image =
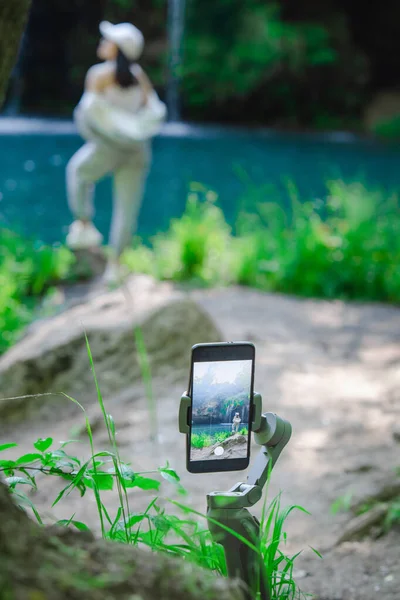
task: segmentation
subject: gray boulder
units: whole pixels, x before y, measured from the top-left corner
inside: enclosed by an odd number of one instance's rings
[[[222,447],[224,451],[223,455],[218,456],[217,458],[225,459],[230,458],[245,458],[247,451],[247,437],[243,435],[239,434],[233,434],[232,436],[226,439],[219,443],[214,444],[211,448],[208,449],[208,458],[216,458],[215,453],[215,449],[218,447]]]
[[[72,405],[60,393],[69,394],[85,406],[96,398],[96,388],[85,340],[86,331],[92,354],[96,373],[102,395],[113,395],[140,380],[141,376],[140,358],[135,337],[135,330],[140,329],[147,352],[153,377],[159,377],[176,372],[177,377],[187,377],[190,359],[190,348],[194,343],[220,341],[221,335],[211,319],[196,303],[167,283],[160,283],[147,276],[132,276],[122,288],[112,291],[101,291],[95,296],[90,296],[81,303],[74,305],[57,315],[36,324],[24,338],[0,358],[0,418],[3,422],[13,420],[29,413],[41,414],[41,418],[50,412],[54,419],[54,410],[64,410],[67,405]]]

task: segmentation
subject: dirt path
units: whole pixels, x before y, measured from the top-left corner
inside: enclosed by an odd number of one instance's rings
[[[263,409],[276,412],[292,422],[293,437],[279,460],[268,491],[271,498],[281,490],[283,504],[299,504],[311,512],[311,516],[296,511],[290,518],[287,527],[289,551],[305,550],[298,563],[298,577],[302,588],[326,600],[400,600],[400,533],[395,531],[380,540],[348,543],[331,550],[349,516],[345,514],[332,515],[329,508],[337,498],[351,492],[356,498],[375,489],[400,463],[400,445],[394,441],[393,428],[400,423],[400,310],[392,307],[300,300],[235,288],[224,290],[194,291],[189,293],[215,318],[227,340],[252,340],[257,347],[256,388],[263,396]],[[158,403],[161,443],[157,445],[149,442],[147,409],[141,389],[128,390],[117,398],[106,399],[108,409],[113,415],[118,429],[122,455],[136,468],[151,469],[168,460],[182,476],[182,483],[190,492],[188,503],[204,512],[206,491],[230,488],[236,481],[245,478],[245,473],[192,475],[185,472],[184,438],[177,431],[177,410],[185,382],[176,382],[172,373],[170,381],[154,382]],[[65,439],[73,434],[82,419],[78,413],[76,418],[44,426],[32,425],[6,432],[8,440],[21,443],[20,453],[29,451],[31,442],[38,437],[51,435],[56,439]],[[73,513],[90,523],[96,522],[94,501],[71,496],[56,511],[56,516],[69,517]],[[47,477],[34,501],[41,507],[48,506],[55,496],[54,484]],[[131,492],[133,510],[143,508],[147,498],[145,493]],[[96,448],[106,443],[105,431],[99,426],[96,432]],[[307,547],[317,547],[325,556],[321,562]]]

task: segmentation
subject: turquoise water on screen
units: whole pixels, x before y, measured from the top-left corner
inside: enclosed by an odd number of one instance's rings
[[[223,424],[201,425],[192,425],[192,433],[199,434],[203,434],[212,436],[217,433],[224,432],[232,432],[232,424]],[[239,430],[245,428],[245,425],[239,427]]]

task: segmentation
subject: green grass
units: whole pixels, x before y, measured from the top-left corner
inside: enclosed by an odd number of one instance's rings
[[[209,435],[205,433],[198,434],[196,433],[192,433],[191,438],[191,445],[195,448],[200,449],[211,446],[216,443],[220,443],[229,438],[233,435],[231,431],[225,432],[219,432],[212,435]],[[244,428],[239,431],[239,434],[246,436],[248,435],[248,430]]]
[[[397,195],[386,195],[383,191],[366,189],[362,184],[347,185],[340,181],[328,182],[328,200],[300,201],[293,186],[288,186],[292,204],[286,211],[269,197],[274,197],[270,190],[249,188],[243,206],[251,207],[251,211],[242,210],[233,229],[226,223],[222,210],[218,207],[216,194],[198,183],[192,184],[185,211],[181,218],[172,220],[169,231],[155,235],[149,247],[140,242],[124,253],[123,261],[132,271],[148,273],[159,279],[204,286],[239,284],[264,290],[313,297],[399,303],[400,299],[400,232],[399,199]],[[15,343],[26,325],[34,319],[39,299],[55,284],[70,274],[72,255],[65,247],[55,248],[24,240],[15,233],[2,229],[0,236],[0,354]],[[152,392],[147,382],[146,386],[149,408],[153,412]],[[145,355],[141,355],[141,368],[147,370]]]
[[[157,441],[159,434],[156,399],[153,392],[151,369],[150,362],[144,340],[142,331],[139,326],[134,329],[134,334],[142,380],[145,388],[145,394],[147,403],[149,420],[149,425],[152,441]]]
[[[162,491],[162,482],[172,485],[178,493],[185,494],[178,475],[168,462],[163,466],[147,472],[137,472],[132,465],[122,460],[117,443],[115,423],[111,415],[107,413],[98,383],[90,347],[86,337],[87,351],[96,386],[98,403],[108,435],[110,450],[96,450],[90,423],[85,410],[77,400],[66,395],[61,395],[81,408],[85,420],[90,453],[83,459],[69,452],[69,446],[77,440],[67,440],[56,446],[52,437],[39,438],[34,444],[32,451],[17,458],[4,458],[7,452],[18,445],[11,442],[0,444],[0,471],[19,505],[32,512],[39,524],[43,525],[43,519],[29,496],[23,490],[36,489],[41,479],[37,480],[38,474],[63,480],[65,484],[54,500],[53,507],[64,500],[68,511],[68,495],[75,489],[79,490],[83,503],[91,492],[94,496],[99,522],[99,528],[103,538],[140,547],[144,547],[192,562],[223,576],[228,575],[223,547],[214,542],[207,527],[206,517],[184,504],[171,500],[171,504],[180,510],[180,515],[173,514],[161,507]],[[261,537],[255,548],[267,577],[271,593],[271,600],[294,600],[303,596],[293,578],[293,569],[296,556],[287,556],[284,551],[286,518],[294,509],[305,510],[300,507],[281,508],[279,496],[263,512],[261,523]],[[153,495],[146,509],[140,512],[134,512],[127,491],[134,488],[148,491]],[[82,531],[90,529],[87,524],[76,519],[74,515],[67,514],[66,518],[57,521],[58,525],[75,528]],[[114,488],[118,491],[118,507],[112,511],[106,505],[105,494]],[[253,600],[259,600],[256,593]]]
[[[353,504],[354,492],[349,491],[336,499],[331,506],[331,513],[335,514],[339,512],[351,512],[355,517],[366,513],[378,505],[386,504],[387,508],[386,515],[383,519],[381,524],[383,532],[387,532],[392,528],[400,526],[400,496],[396,495],[390,498],[383,499],[379,497],[372,497],[368,498],[363,502],[357,502]],[[400,467],[395,468],[395,478],[400,477]],[[375,527],[379,525],[378,523],[374,523]]]
[[[189,281],[203,285],[240,284],[266,290],[313,297],[380,301],[398,303],[400,299],[400,234],[399,199],[397,195],[386,196],[384,192],[367,190],[362,184],[347,185],[340,181],[328,182],[328,200],[300,201],[294,188],[290,186],[291,206],[287,211],[273,201],[248,198],[247,205],[256,205],[252,212],[243,212],[239,215],[234,232],[228,226],[221,211],[215,202],[216,197],[198,186],[191,191],[183,218],[172,221],[169,231],[154,237],[150,248],[140,243],[125,253],[124,260],[130,270],[149,273],[158,278],[177,281]]]
[[[73,261],[72,254],[64,247],[52,247],[26,240],[10,230],[0,229],[0,354],[6,350],[16,341],[26,325],[33,320],[39,299],[56,283],[66,276]]]
[[[200,434],[192,433],[191,438],[191,444],[194,448],[201,449],[205,447],[208,447],[213,445],[214,441],[213,437],[209,435],[202,433]]]

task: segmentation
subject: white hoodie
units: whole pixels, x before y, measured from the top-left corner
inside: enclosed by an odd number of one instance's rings
[[[167,113],[165,104],[159,98],[155,91],[150,94],[145,105],[133,112],[115,102],[115,93],[113,97],[113,101],[102,94],[91,91],[84,93],[74,112],[74,118],[79,132],[85,139],[112,143],[124,147],[135,146],[139,142],[148,140],[158,134],[165,119]]]

